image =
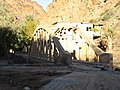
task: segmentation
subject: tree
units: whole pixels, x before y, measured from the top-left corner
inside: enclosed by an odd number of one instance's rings
[[[17,36],[15,32],[9,27],[0,27],[0,41],[2,41],[6,42],[6,44],[9,50],[11,48],[15,49],[15,45],[17,41]]]
[[[17,36],[15,32],[10,27],[0,27],[0,42],[2,42],[1,45],[2,46],[1,48],[3,48],[4,51],[6,52],[3,52],[4,53],[6,54],[6,57],[8,57],[8,53],[10,49],[12,49],[15,50],[16,48],[15,46],[16,46],[17,43]],[[2,51],[0,51],[0,52],[2,52]],[[1,53],[1,54],[3,54]],[[1,50],[1,49],[0,49]]]
[[[31,38],[32,40],[32,35],[37,25],[36,21],[35,20],[32,15],[29,15],[25,17],[27,18],[23,17],[22,19],[17,18],[15,13],[9,8],[8,9],[9,5],[4,1],[6,0],[1,0],[0,3],[0,20],[1,24],[0,22],[0,27],[2,30],[1,29],[0,33],[5,33],[5,30],[7,30],[7,33],[9,29],[9,36],[11,31],[13,33],[11,34],[12,36],[9,37],[9,39],[12,38],[10,39],[14,38],[13,39],[15,38],[13,37],[14,35],[12,34],[14,33],[16,38],[15,39],[16,40],[13,40],[18,42],[14,42],[15,43],[14,45],[12,41],[11,43],[9,40],[8,42],[10,43],[6,46],[12,47],[12,43],[13,44],[13,45],[13,47],[18,49],[19,48],[23,47],[25,44],[26,46],[29,45]],[[3,39],[2,35],[1,38],[2,39]],[[7,35],[6,33],[5,35]]]
[[[115,40],[116,36],[115,32],[112,27],[108,27],[107,32],[106,30],[105,36],[107,37],[108,41],[108,48],[110,52],[112,52],[113,46],[113,41]]]
[[[6,42],[8,50],[10,48],[14,48],[15,49],[17,45],[16,39],[17,41],[18,38],[17,33],[20,32],[21,26],[22,26],[20,20],[17,19],[15,15],[9,7],[8,9],[8,4],[3,0],[1,0],[0,3],[0,23],[1,21],[0,26],[0,40],[2,40]]]
[[[31,39],[32,41],[32,36],[35,29],[37,25],[37,23],[31,15],[30,15],[26,17],[25,23],[22,28],[21,33],[21,42],[25,43],[23,44],[27,46],[28,44],[29,46]]]

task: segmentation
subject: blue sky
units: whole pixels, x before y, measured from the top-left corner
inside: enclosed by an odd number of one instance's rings
[[[53,0],[31,0],[34,1],[38,2],[38,4],[40,4],[45,10],[47,6],[47,5],[51,3]]]

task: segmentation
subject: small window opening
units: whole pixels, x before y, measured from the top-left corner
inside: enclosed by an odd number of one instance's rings
[[[61,39],[64,40],[64,38]]]

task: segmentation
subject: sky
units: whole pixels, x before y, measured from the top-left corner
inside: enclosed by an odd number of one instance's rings
[[[47,5],[51,3],[53,0],[33,0],[31,1],[35,1],[42,6],[44,10],[46,9]]]

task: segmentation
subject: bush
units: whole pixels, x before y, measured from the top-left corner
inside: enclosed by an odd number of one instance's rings
[[[118,1],[118,3],[114,6],[116,7],[120,5],[120,1]]]
[[[15,32],[9,27],[0,27],[0,41],[2,41],[6,43],[8,49],[12,48],[13,50],[15,47],[16,42],[17,44],[17,36]]]
[[[107,10],[103,13],[99,16],[101,16],[100,20],[104,21],[108,20],[114,15],[114,11],[112,9],[108,9],[110,10]]]

